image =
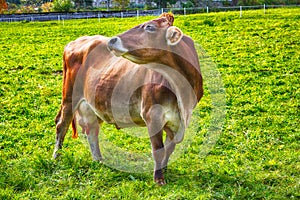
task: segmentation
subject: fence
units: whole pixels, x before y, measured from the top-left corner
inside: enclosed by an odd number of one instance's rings
[[[135,17],[153,15],[159,15],[163,12],[167,12],[171,11],[175,14],[180,14],[185,15],[189,14],[214,12],[223,11],[229,11],[240,10],[240,17],[242,17],[242,10],[259,9],[265,9],[269,8],[288,7],[299,7],[300,5],[290,5],[286,6],[282,5],[261,5],[259,6],[246,6],[224,7],[205,7],[183,8],[176,8],[165,9],[167,8],[152,10],[147,10],[127,11],[123,12],[117,11],[107,11],[85,12],[81,12],[59,13],[42,13],[20,14],[5,14],[0,15],[0,22],[6,22],[29,21],[39,21],[62,20],[74,19],[97,18],[111,18],[115,17],[119,18],[128,17]]]

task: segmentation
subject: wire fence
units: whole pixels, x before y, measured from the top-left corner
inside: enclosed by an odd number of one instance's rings
[[[264,13],[267,8],[295,7],[300,7],[300,5],[260,5],[256,6],[243,6],[221,7],[204,7],[182,8],[166,8],[151,10],[123,11],[125,12],[117,11],[102,11],[80,12],[58,13],[51,12],[47,13],[40,13],[18,14],[4,14],[0,15],[0,22],[8,22],[31,21],[45,21],[58,20],[81,19],[98,18],[99,20],[102,18],[119,18],[132,17],[147,16],[151,15],[155,16],[159,15],[164,12],[171,12],[175,14],[187,15],[189,14],[204,13],[226,11],[240,11],[240,17],[242,17],[242,11],[247,10],[264,9]]]

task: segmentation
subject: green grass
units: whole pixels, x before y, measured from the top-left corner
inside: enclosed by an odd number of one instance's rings
[[[190,129],[195,130],[192,141],[177,147],[183,153],[171,163],[166,174],[167,186],[158,188],[152,181],[152,172],[140,173],[121,172],[101,163],[92,162],[88,148],[79,140],[72,140],[69,132],[65,140],[62,157],[56,161],[51,158],[55,139],[55,129],[54,118],[57,113],[61,100],[62,77],[61,72],[62,54],[64,45],[80,36],[100,34],[108,36],[113,36],[154,17],[146,17],[122,19],[80,20],[25,23],[0,23],[0,140],[0,199],[120,199],[268,199],[300,199],[300,132],[299,128],[300,94],[300,23],[300,8],[295,9],[269,9],[265,16],[261,10],[243,12],[243,17],[239,18],[239,12],[215,13],[185,16],[176,16],[175,24],[205,49],[220,71],[226,92],[226,121],[222,134],[213,148],[206,157],[200,157],[200,148],[209,129],[212,104],[207,84],[205,95],[194,114],[200,123],[192,123]],[[113,144],[128,151],[150,153],[150,144],[146,137],[137,137],[122,133],[105,124],[103,136]]]

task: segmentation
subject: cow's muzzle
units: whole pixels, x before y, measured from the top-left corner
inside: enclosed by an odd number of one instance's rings
[[[111,38],[108,42],[108,47],[109,51],[110,51],[117,56],[121,56],[127,53],[129,51],[125,48],[124,48],[123,44],[120,38],[118,37],[115,37]]]

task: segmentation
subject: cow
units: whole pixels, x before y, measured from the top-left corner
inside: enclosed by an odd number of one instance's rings
[[[184,34],[178,27],[173,26],[174,15],[170,13],[163,13],[160,17],[137,26],[121,34],[111,38],[98,35],[94,36],[83,36],[71,42],[65,46],[63,57],[63,78],[62,101],[60,109],[56,118],[56,142],[53,157],[57,158],[62,147],[65,136],[70,124],[72,124],[72,137],[75,138],[79,135],[75,124],[78,122],[88,139],[93,160],[101,161],[102,157],[99,146],[98,136],[100,125],[104,122],[115,125],[117,129],[136,126],[147,127],[151,144],[154,163],[154,181],[159,185],[166,185],[163,173],[170,156],[174,150],[176,145],[182,141],[193,109],[203,96],[203,85],[198,56],[192,39]],[[167,138],[163,141],[164,132]]]

